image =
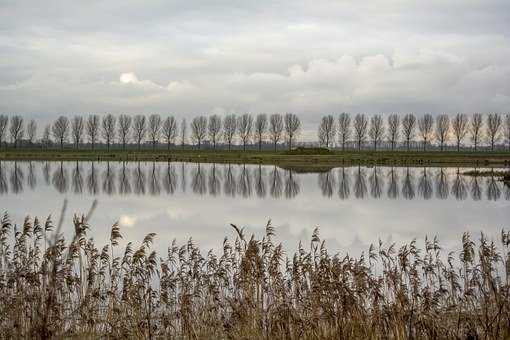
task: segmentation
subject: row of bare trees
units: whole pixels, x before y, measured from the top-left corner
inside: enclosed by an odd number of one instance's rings
[[[0,146],[10,137],[11,145],[16,148],[23,144],[31,146],[38,141],[44,145],[54,142],[62,148],[70,142],[77,148],[88,143],[93,150],[98,143],[103,143],[109,149],[114,143],[124,149],[135,144],[139,150],[143,144],[150,143],[154,149],[163,141],[169,149],[171,145],[184,145],[188,143],[188,138],[200,149],[205,141],[215,149],[220,142],[231,150],[232,145],[241,144],[244,151],[248,145],[257,144],[259,151],[264,144],[270,143],[276,151],[279,144],[284,143],[291,149],[295,144],[301,130],[301,120],[294,114],[227,115],[204,115],[193,118],[189,125],[184,118],[180,122],[173,116],[163,117],[159,114],[145,115],[125,115],[115,116],[111,114],[67,117],[62,115],[52,123],[45,126],[41,138],[37,140],[37,123],[32,119],[25,124],[23,117],[19,115],[12,116],[0,115]],[[503,135],[510,150],[510,114],[503,116],[497,113],[492,113],[485,116],[478,113],[472,115],[458,114],[452,117],[445,114],[434,117],[430,114],[419,116],[412,114],[403,115],[391,114],[385,117],[379,114],[369,116],[365,114],[352,115],[344,112],[337,117],[330,115],[322,117],[318,129],[319,145],[329,148],[339,146],[344,150],[349,142],[354,142],[358,150],[369,142],[375,151],[385,142],[392,151],[401,144],[409,151],[412,142],[420,141],[424,151],[435,141],[442,151],[448,143],[453,140],[458,150],[468,138],[476,151],[484,140],[492,150]]]
[[[453,140],[458,151],[468,136],[476,151],[483,140],[487,140],[492,151],[503,134],[510,150],[510,114],[503,116],[497,113],[492,113],[485,116],[478,113],[469,116],[465,114],[457,114],[452,117],[444,114],[434,117],[430,114],[419,116],[412,114],[403,115],[391,114],[384,119],[382,115],[377,114],[370,117],[364,114],[357,114],[353,118],[347,113],[342,113],[336,119],[332,114],[322,117],[318,130],[319,145],[326,147],[334,147],[337,140],[343,151],[347,142],[352,138],[359,150],[367,141],[372,143],[374,151],[385,140],[393,151],[400,142],[404,143],[406,150],[410,149],[411,142],[418,138],[424,151],[435,140],[442,151],[449,141]]]
[[[275,149],[285,140],[290,150],[294,144],[300,132],[301,122],[295,114],[257,114],[256,116],[245,114],[239,116],[232,114],[222,117],[218,115],[200,116],[193,118],[189,126],[185,118],[179,123],[175,117],[171,116],[163,118],[160,114],[130,116],[126,115],[115,116],[111,114],[103,115],[75,116],[70,119],[65,116],[60,116],[52,123],[45,126],[40,143],[47,144],[53,142],[58,143],[62,149],[70,140],[77,149],[87,141],[93,150],[98,142],[104,143],[108,149],[115,143],[124,149],[128,146],[136,144],[139,150],[142,144],[150,142],[153,148],[163,141],[168,147],[179,144],[183,146],[187,143],[189,127],[189,139],[200,149],[206,139],[214,148],[221,142],[227,145],[229,150],[236,142],[236,136],[244,151],[249,144],[257,144],[259,151],[263,144],[271,142]],[[9,118],[4,115],[0,115],[0,144],[5,143],[8,124],[12,146],[16,147],[20,146],[22,141],[28,141],[29,145],[33,145],[36,137],[37,125],[32,119],[26,127],[27,136],[25,140],[25,129],[23,117],[16,115]]]

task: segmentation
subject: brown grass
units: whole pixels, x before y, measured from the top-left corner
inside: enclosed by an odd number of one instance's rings
[[[510,232],[501,231],[501,248],[482,235],[476,245],[467,233],[463,235],[460,253],[444,254],[437,240],[427,240],[421,250],[414,241],[401,247],[379,245],[370,247],[367,253],[358,258],[330,254],[316,229],[309,245],[301,245],[296,253],[286,259],[281,245],[274,243],[274,228],[268,222],[263,239],[247,238],[239,227],[233,226],[236,232],[233,241],[225,238],[222,251],[217,255],[211,251],[204,255],[192,241],[179,246],[174,242],[161,258],[151,248],[155,234],[148,234],[139,246],[129,243],[123,250],[119,249],[120,230],[117,224],[112,225],[110,243],[100,248],[86,235],[89,227],[85,215],[73,219],[75,234],[71,240],[64,240],[60,233],[62,222],[55,228],[51,218],[44,220],[26,218],[18,229],[5,214],[1,221],[0,238],[0,338],[34,337],[38,338],[61,337],[162,338],[296,339],[465,338],[509,339],[510,335]]]

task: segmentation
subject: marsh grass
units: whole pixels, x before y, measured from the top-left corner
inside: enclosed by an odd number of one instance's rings
[[[422,249],[414,241],[398,248],[393,244],[371,246],[366,253],[358,258],[331,254],[315,229],[310,245],[300,245],[296,253],[287,258],[280,244],[275,243],[275,230],[269,222],[261,240],[246,236],[241,228],[233,225],[235,238],[224,240],[221,252],[203,254],[191,239],[183,245],[171,244],[166,254],[158,256],[151,246],[156,234],[150,233],[137,245],[130,242],[122,249],[118,249],[122,235],[117,223],[111,227],[109,244],[99,247],[87,235],[89,228],[87,216],[74,216],[74,237],[68,241],[61,236],[62,221],[55,226],[52,219],[26,218],[20,226],[13,225],[7,214],[1,219],[0,240],[0,338],[100,337],[123,338],[179,338],[202,339],[209,338],[254,339],[285,338],[289,339],[412,338],[479,338],[508,339],[510,335],[510,300],[509,296],[510,252],[510,232],[502,231],[498,246],[482,234],[476,244],[467,233],[462,236],[460,252],[444,254],[437,240],[426,240]]]

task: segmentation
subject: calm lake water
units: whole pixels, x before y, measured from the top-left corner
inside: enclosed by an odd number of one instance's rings
[[[308,243],[315,227],[319,226],[321,235],[331,250],[358,254],[380,239],[385,242],[407,242],[415,238],[422,241],[425,236],[438,236],[443,246],[448,249],[458,245],[463,232],[468,231],[477,237],[481,231],[496,239],[502,228],[510,229],[510,188],[495,178],[475,178],[462,175],[467,169],[448,168],[344,167],[321,173],[300,173],[271,166],[177,163],[58,162],[0,162],[0,210],[7,213],[19,224],[27,214],[44,218],[50,213],[57,222],[64,199],[68,200],[64,233],[69,236],[72,231],[72,216],[76,213],[86,213],[94,200],[98,199],[98,205],[90,221],[91,227],[89,234],[100,246],[106,243],[110,226],[118,220],[125,242],[134,241],[137,245],[149,231],[157,233],[157,249],[164,250],[174,238],[183,243],[190,237],[204,249],[219,249],[225,236],[234,236],[230,223],[244,227],[247,234],[262,235],[267,221],[271,220],[277,231],[277,240],[283,242],[287,250],[294,251],[299,241]]]

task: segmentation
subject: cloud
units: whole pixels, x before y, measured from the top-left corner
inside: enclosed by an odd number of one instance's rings
[[[305,127],[313,127],[323,114],[342,112],[444,112],[507,111],[510,94],[510,4],[506,1],[481,2],[431,2],[421,3],[380,2],[362,4],[353,1],[339,2],[290,3],[281,1],[249,3],[232,3],[225,0],[212,5],[207,2],[195,2],[180,6],[166,1],[157,1],[150,6],[133,1],[92,2],[80,4],[52,1],[44,5],[30,1],[17,1],[1,5],[3,15],[0,24],[0,112],[12,112],[51,119],[62,113],[171,113],[187,117],[208,112],[295,112],[301,116]]]
[[[121,74],[119,79],[121,83],[125,84],[134,83],[139,83],[138,77],[132,72],[127,72],[129,73],[123,73]]]

